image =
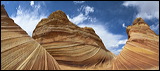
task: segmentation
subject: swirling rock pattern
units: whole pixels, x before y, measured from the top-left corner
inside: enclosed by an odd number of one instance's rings
[[[27,35],[27,33],[23,30],[17,25],[16,25],[12,19],[8,17],[8,15],[5,10],[3,6],[1,6],[1,70],[56,70],[60,69],[60,68],[58,64],[54,58],[36,41],[34,39]]]
[[[65,13],[59,10],[49,15],[49,17],[41,20],[36,27],[33,33],[33,38],[27,35],[28,34],[17,25],[14,22],[8,15],[2,5],[1,7],[1,69],[4,70],[59,70],[57,69],[71,70],[75,69],[76,70],[86,70],[91,69],[98,70],[102,69],[103,70],[159,70],[159,35],[156,35],[144,21],[142,18],[139,18],[135,19],[132,25],[127,27],[128,40],[122,51],[117,56],[107,50],[101,40],[92,28],[87,27],[81,28],[69,21],[66,16]]]
[[[107,66],[114,57],[115,55],[113,54],[105,48],[104,44],[103,44],[101,39],[96,35],[94,30],[91,28],[87,27],[81,28],[75,25],[71,22],[68,19],[64,12],[63,12],[59,10],[55,12],[54,12],[47,18],[41,20],[36,27],[33,33],[33,38],[39,42],[57,61],[63,69],[102,69]]]
[[[148,25],[149,24],[146,24],[142,18],[139,18],[135,19],[132,26],[128,26],[127,28],[128,38],[128,42],[127,40],[126,44],[123,49],[120,53],[116,58],[117,59],[113,59],[111,67],[108,69],[119,70],[142,70],[140,69],[144,70],[144,69],[146,70],[159,69],[159,36],[154,33],[150,28]]]

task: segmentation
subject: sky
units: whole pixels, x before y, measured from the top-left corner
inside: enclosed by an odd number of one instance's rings
[[[118,55],[126,43],[128,36],[126,32],[126,27],[133,24],[131,23],[138,17],[142,17],[145,21],[156,34],[159,35],[159,1],[1,1],[1,5],[4,4],[7,12],[10,18],[12,18],[16,24],[17,24],[28,33],[28,35],[32,36],[32,33],[39,21],[43,18],[47,18],[51,13],[56,11],[59,10],[64,11],[70,21],[77,25],[81,27],[92,27],[95,31],[97,35],[101,38],[106,48],[116,55]]]

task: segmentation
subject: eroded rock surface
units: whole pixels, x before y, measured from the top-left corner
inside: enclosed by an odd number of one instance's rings
[[[136,19],[135,19],[132,25],[127,27],[126,31],[127,31],[129,38],[125,45],[123,49],[120,53],[116,58],[117,59],[113,59],[112,63],[111,68],[108,69],[119,70],[142,70],[140,69],[145,70],[159,69],[159,36],[154,33],[154,31],[152,31],[148,25],[149,24],[146,24],[142,18],[138,18]]]
[[[60,68],[58,64],[52,56],[36,41],[34,39],[27,35],[28,34],[17,25],[14,22],[8,15],[5,10],[3,6],[1,6],[1,70],[59,70]]]
[[[14,22],[8,15],[2,5],[1,7],[1,69],[4,70],[45,70],[55,70],[59,69],[68,70],[86,70],[90,69],[95,70],[99,69],[104,70],[150,70],[148,69],[154,70],[158,70],[159,68],[159,35],[156,35],[150,28],[148,24],[146,24],[142,18],[138,18],[134,20],[132,25],[127,27],[126,31],[128,35],[128,40],[120,54],[116,56],[113,53],[106,49],[102,41],[92,28],[88,27],[81,28],[69,21],[66,16],[65,13],[59,10],[49,15],[48,18],[45,18],[40,21],[36,27],[33,33],[33,38],[29,37],[25,31],[23,30],[17,25]]]
[[[92,28],[88,27],[81,28],[70,22],[64,12],[63,12],[59,10],[55,12],[54,12],[47,18],[41,20],[36,27],[33,33],[33,38],[37,41],[53,56],[61,66],[63,70],[64,69],[102,69],[106,67],[114,57],[115,55],[111,53],[111,52],[107,50],[102,42],[102,41]]]

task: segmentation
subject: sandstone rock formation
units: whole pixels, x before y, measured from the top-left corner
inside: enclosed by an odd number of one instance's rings
[[[8,15],[2,5],[1,7],[1,69],[4,70],[31,70],[29,69],[36,70],[51,69],[55,70],[56,69],[71,70],[75,69],[76,70],[86,70],[90,69],[95,70],[101,70],[99,69],[106,70],[147,70],[151,69],[152,70],[159,69],[159,35],[156,35],[150,28],[148,24],[146,24],[142,18],[139,18],[135,19],[132,25],[127,27],[126,31],[128,35],[128,40],[122,51],[121,51],[119,55],[114,55],[113,53],[106,49],[102,41],[92,28],[87,27],[81,28],[69,21],[66,16],[65,13],[59,10],[49,15],[48,18],[42,19],[38,24],[35,29],[33,33],[33,38],[27,35],[28,34],[17,25],[14,22]]]
[[[105,48],[100,38],[97,36],[92,28],[84,27],[86,28],[81,28],[75,25],[68,20],[65,14],[61,11],[57,11],[52,13],[49,17],[40,21],[33,33],[33,38],[39,42],[57,61],[63,69],[111,69],[116,70],[120,69],[124,70],[127,69],[131,70],[136,69],[158,69],[159,63],[159,36],[154,33],[144,21],[143,19],[139,18],[138,18],[134,21],[132,26],[128,26],[127,30],[128,36],[128,40],[123,50],[117,57]]]
[[[127,31],[129,37],[127,42],[126,43],[126,44],[123,49],[120,53],[116,58],[117,59],[112,59],[114,60],[110,63],[113,65],[111,65],[112,67],[108,69],[119,70],[139,70],[143,69],[141,70],[159,69],[159,36],[154,33],[154,31],[152,31],[148,25],[149,24],[146,24],[142,18],[138,18],[134,20],[133,25],[127,27],[126,31]]]
[[[67,17],[64,12],[63,12],[59,10],[55,12],[54,12],[47,18],[41,20],[36,27],[33,33],[33,38],[41,44],[58,62],[62,69],[103,69],[103,67],[106,67],[110,61],[111,60],[113,59],[115,55],[111,53],[111,52],[107,50],[101,40],[92,28],[87,27],[83,28],[81,28],[75,25],[67,19]]]
[[[27,35],[28,34],[17,25],[14,22],[8,15],[5,10],[3,6],[1,6],[1,70],[55,70],[60,69],[59,65],[58,64],[52,56],[37,42],[34,39]]]

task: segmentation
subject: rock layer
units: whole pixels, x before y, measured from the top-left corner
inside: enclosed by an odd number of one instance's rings
[[[154,31],[152,31],[148,25],[149,24],[146,24],[142,18],[138,18],[134,20],[133,25],[127,27],[127,31],[129,38],[127,42],[126,43],[126,44],[123,49],[120,53],[116,58],[117,59],[113,59],[113,61],[111,63],[111,67],[108,69],[119,70],[139,70],[143,69],[141,70],[159,69],[159,36],[154,33]]]
[[[1,6],[1,70],[56,70],[60,69],[60,68],[58,64],[52,56],[37,42],[34,39],[27,35],[28,34],[17,25],[14,22],[8,15],[4,8],[4,6]]]
[[[102,69],[107,66],[110,61],[111,60],[113,59],[115,55],[111,53],[111,52],[107,50],[101,40],[92,28],[87,27],[81,28],[75,25],[71,22],[68,19],[64,12],[63,12],[59,10],[55,12],[54,12],[47,18],[41,20],[36,27],[33,33],[33,38],[39,42],[57,61],[60,65],[61,65],[62,69]]]
[[[123,49],[118,56],[116,56],[105,48],[105,47],[101,40],[92,28],[88,27],[81,28],[69,21],[66,16],[65,13],[59,10],[49,15],[49,17],[41,20],[36,27],[33,33],[33,39],[23,30],[17,25],[14,22],[8,15],[4,8],[4,6],[1,6],[1,69],[4,70],[55,70],[59,69],[70,70],[76,69],[77,70],[95,69],[112,70],[140,70],[159,69],[159,35],[156,35],[150,28],[148,24],[146,24],[142,18],[138,18],[134,20],[132,25],[127,27],[126,31],[128,35],[128,40],[125,45]]]

